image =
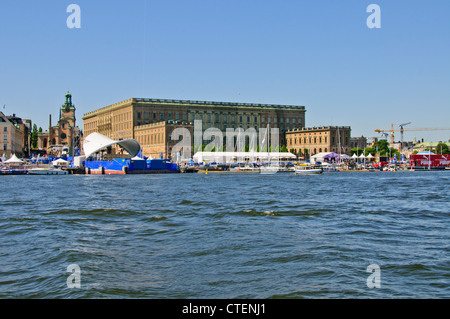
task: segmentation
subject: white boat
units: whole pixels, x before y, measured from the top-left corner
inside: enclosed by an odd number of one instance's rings
[[[292,168],[287,167],[283,166],[277,166],[271,165],[269,166],[262,166],[259,168],[261,173],[265,174],[282,173],[290,173],[294,172],[294,169]]]
[[[32,169],[28,169],[28,174],[33,175],[68,175],[68,171],[57,168],[34,168]]]
[[[246,166],[240,166],[231,168],[229,171],[232,172],[258,172],[261,170],[257,167],[252,166],[248,165],[244,165]]]
[[[303,175],[322,174],[323,172],[322,167],[318,166],[306,165],[302,165],[304,166],[296,166],[295,169],[295,174],[302,175]]]
[[[327,163],[323,163],[322,166],[323,172],[326,173],[339,172],[339,170],[337,166]]]

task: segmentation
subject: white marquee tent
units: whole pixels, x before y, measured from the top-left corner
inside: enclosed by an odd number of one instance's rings
[[[197,152],[193,157],[193,161],[200,163],[205,162],[214,163],[227,163],[234,162],[232,163],[247,162],[267,161],[295,160],[297,155],[287,152]]]
[[[17,157],[14,153],[13,155],[10,159],[5,161],[5,163],[10,164],[19,164],[24,163],[24,161],[18,158]]]

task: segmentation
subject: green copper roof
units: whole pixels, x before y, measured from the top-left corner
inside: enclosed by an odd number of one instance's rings
[[[62,106],[61,108],[64,109],[68,108],[71,109],[75,109],[75,107],[72,102],[72,96],[68,90],[66,94],[65,95],[65,102]]]

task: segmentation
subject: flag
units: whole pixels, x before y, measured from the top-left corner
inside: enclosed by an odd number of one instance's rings
[[[6,107],[6,105],[4,103],[3,109],[7,108]]]

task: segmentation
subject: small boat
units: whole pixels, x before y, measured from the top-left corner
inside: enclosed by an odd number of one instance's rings
[[[327,163],[323,163],[322,166],[323,172],[326,173],[339,172],[339,168],[337,166]]]
[[[68,171],[57,168],[34,168],[32,169],[28,169],[28,174],[33,175],[68,175]]]
[[[260,172],[260,168],[254,166],[248,165],[244,165],[246,166],[240,166],[234,167],[229,170],[231,172],[246,172],[244,173],[253,172]]]
[[[320,166],[314,165],[302,165],[300,166],[296,166],[295,169],[295,174],[299,175],[303,175],[322,174],[323,172],[322,167]]]
[[[23,169],[0,169],[0,175],[23,175],[27,174],[27,170]]]
[[[262,166],[259,168],[261,173],[265,174],[282,173],[290,173],[294,172],[294,169],[290,167],[269,165],[271,166]]]

